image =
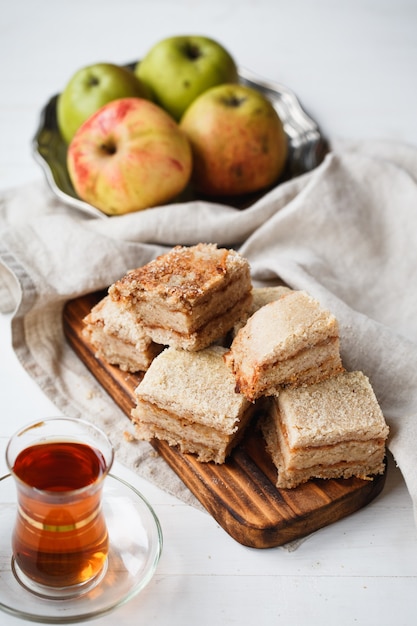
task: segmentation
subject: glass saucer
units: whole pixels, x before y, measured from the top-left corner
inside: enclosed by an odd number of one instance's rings
[[[0,478],[0,609],[15,616],[36,622],[57,623],[68,623],[85,620],[105,614],[125,603],[139,593],[150,581],[158,564],[162,549],[162,533],[159,521],[152,508],[138,491],[121,479],[109,474],[105,481],[103,495],[103,508],[109,533],[110,545],[107,571],[99,583],[89,591],[75,598],[60,600],[42,598],[25,589],[19,582],[13,573],[11,549],[11,536],[15,522],[16,510],[16,491],[14,481],[10,474]]]

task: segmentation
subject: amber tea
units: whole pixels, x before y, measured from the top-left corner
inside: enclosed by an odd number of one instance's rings
[[[85,433],[64,437],[62,432],[55,437],[49,432],[47,438],[42,431],[46,423],[49,431],[55,430],[58,422],[59,430],[64,428],[63,422],[70,421],[75,430],[86,428],[97,434],[94,426],[75,420],[56,419],[43,422],[22,433],[24,441],[30,432],[30,442],[19,450],[16,446],[16,435],[9,444],[7,453],[9,466],[17,483],[18,509],[12,540],[12,550],[17,576],[23,584],[30,580],[29,588],[34,584],[46,589],[61,590],[81,590],[105,571],[109,542],[106,524],[101,505],[103,480],[109,470],[114,454],[109,443],[105,450]]]

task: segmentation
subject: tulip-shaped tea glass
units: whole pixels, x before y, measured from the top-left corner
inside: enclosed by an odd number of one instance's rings
[[[101,581],[107,569],[108,537],[106,523],[101,507],[103,483],[112,465],[114,457],[113,447],[105,434],[93,425],[83,420],[63,417],[47,419],[26,426],[13,435],[8,444],[6,452],[6,462],[16,484],[17,494],[17,515],[12,537],[12,567],[15,576],[25,588],[38,595],[56,599],[74,597],[86,592]]]

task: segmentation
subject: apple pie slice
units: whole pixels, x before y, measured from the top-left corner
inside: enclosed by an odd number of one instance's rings
[[[217,341],[227,334],[240,319],[246,316],[252,304],[252,289],[249,264],[237,251],[217,247],[216,244],[200,244],[190,247],[178,246],[144,266],[129,272],[109,289],[111,298],[135,314],[140,321],[146,333],[157,343],[193,351],[202,349]]]
[[[278,470],[276,486],[280,488],[292,488],[313,478],[348,478],[354,476],[365,480],[384,472],[385,445],[389,430],[368,378],[361,371],[345,372],[317,384],[282,391],[279,396],[271,399],[270,411],[261,419],[262,427],[268,450]]]
[[[293,291],[259,308],[239,331],[233,341],[225,359],[235,376],[237,390],[253,401],[262,396],[276,395],[283,388],[312,384],[337,374],[343,370],[339,349],[339,336],[337,319],[304,291]]]
[[[85,325],[83,332],[84,336],[94,348],[96,356],[113,365],[119,366],[121,370],[131,372],[146,371],[154,358],[164,348],[154,342],[144,331],[142,326],[131,312],[122,308],[107,295],[94,306],[83,321]]]
[[[136,425],[136,436],[142,440],[150,440],[154,438],[166,441],[171,446],[178,446],[181,452],[196,454],[199,461],[222,464],[240,439],[254,411],[254,405],[246,400],[244,396],[235,392],[234,378],[223,361],[225,348],[218,346],[211,346],[205,349],[194,352],[169,347],[155,358],[135,391],[136,405],[131,414],[132,420]]]

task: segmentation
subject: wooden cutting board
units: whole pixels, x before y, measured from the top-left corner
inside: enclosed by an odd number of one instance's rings
[[[357,479],[313,480],[292,490],[276,489],[276,471],[265,448],[262,437],[255,425],[248,429],[243,440],[225,464],[200,463],[191,455],[183,454],[163,442],[155,440],[152,445],[178,475],[207,510],[229,535],[243,545],[258,548],[276,547],[297,539],[334,522],[356,511],[370,502],[383,490],[385,474],[376,477],[370,481]],[[96,358],[93,350],[82,336],[83,318],[104,293],[95,293],[68,302],[64,310],[64,328],[67,339],[76,353],[129,419],[131,410],[135,405],[134,390],[141,379],[140,375],[129,374]]]

